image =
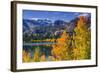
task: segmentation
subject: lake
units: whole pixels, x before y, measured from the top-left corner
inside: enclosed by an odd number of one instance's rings
[[[37,43],[23,43],[23,46],[30,46],[43,45],[52,45],[57,43],[51,42],[39,42]]]
[[[35,49],[39,48],[40,54],[41,56],[44,52],[46,56],[47,57],[51,55],[52,45],[57,43],[53,42],[37,42],[35,43],[23,43],[23,50],[24,50],[30,53],[32,58],[34,57]],[[49,45],[49,46],[48,47],[48,45]]]

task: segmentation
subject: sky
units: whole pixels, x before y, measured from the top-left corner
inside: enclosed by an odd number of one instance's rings
[[[48,19],[52,21],[53,22],[56,20],[63,20],[67,22],[68,22],[81,14],[85,14],[87,13],[73,12],[67,12],[53,11],[44,11],[30,10],[23,10],[23,19]]]

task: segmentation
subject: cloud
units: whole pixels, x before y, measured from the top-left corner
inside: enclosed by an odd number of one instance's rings
[[[88,13],[83,13],[78,16],[79,17],[81,16],[90,17],[90,14]]]
[[[75,15],[73,16],[79,16],[81,14],[77,12],[73,14]]]

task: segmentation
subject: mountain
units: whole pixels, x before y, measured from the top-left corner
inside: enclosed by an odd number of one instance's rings
[[[41,19],[34,20],[30,19],[23,19],[23,32],[26,33],[34,33],[36,29],[42,28],[47,26],[51,26],[52,24],[51,20],[43,19],[45,20]]]
[[[77,23],[79,19],[80,18],[76,18],[72,20],[68,23],[67,24],[65,27],[66,27],[66,31],[69,32],[73,32],[75,27],[76,27]]]
[[[55,28],[56,27],[60,27],[63,26],[67,24],[68,23],[62,20],[56,20],[54,23]]]
[[[47,19],[23,19],[23,36],[25,40],[26,38],[29,39],[36,39],[34,40],[39,39],[37,40],[41,39],[52,38],[57,38],[61,35],[64,30],[65,30],[71,35],[69,36],[73,35],[74,30],[77,25],[77,24],[81,17],[83,18],[81,19],[85,21],[83,22],[85,22],[87,27],[90,29],[91,20],[91,16],[89,15],[82,15],[78,16],[73,19],[69,22],[68,22],[61,20],[57,20],[53,22],[51,20]]]

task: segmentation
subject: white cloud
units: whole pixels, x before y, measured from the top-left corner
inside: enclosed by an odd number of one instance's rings
[[[84,14],[80,14],[78,17],[82,16],[89,17],[91,15],[87,13],[82,13]]]

